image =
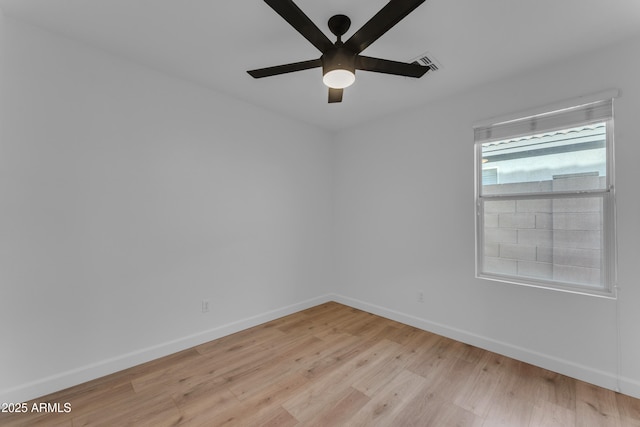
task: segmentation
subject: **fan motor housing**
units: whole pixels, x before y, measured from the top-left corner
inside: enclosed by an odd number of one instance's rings
[[[353,52],[343,47],[339,46],[325,52],[322,56],[323,75],[331,71],[338,69],[342,69],[350,71],[355,74],[355,60],[356,56]]]

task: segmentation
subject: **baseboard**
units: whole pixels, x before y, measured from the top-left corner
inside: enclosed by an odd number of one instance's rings
[[[602,371],[570,361],[490,338],[414,316],[345,296],[332,294],[331,299],[336,302],[393,320],[424,330],[481,348],[577,379],[638,398],[640,398],[640,383],[629,379],[622,378],[618,379],[616,373]]]
[[[594,369],[589,367],[476,334],[356,299],[336,294],[328,294],[236,321],[178,339],[84,366],[10,389],[0,391],[0,402],[24,402],[128,368],[196,346],[201,344],[326,302],[333,301],[387,318],[519,360],[590,383],[635,397],[640,399],[640,382],[626,378],[617,378],[615,374]]]
[[[327,295],[314,298],[226,324],[181,338],[87,365],[15,387],[11,389],[0,390],[0,402],[24,402],[98,378],[159,358],[175,353],[272,320],[318,305],[331,301],[331,297]]]
[[[640,382],[624,377],[620,377],[620,392],[627,395],[640,399]]]

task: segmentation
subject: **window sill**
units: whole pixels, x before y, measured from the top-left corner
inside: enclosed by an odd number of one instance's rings
[[[548,281],[538,280],[531,278],[516,277],[485,273],[478,273],[475,278],[479,279],[492,281],[527,287],[586,296],[609,299],[613,300],[617,299],[616,287],[612,285],[611,289],[599,287],[590,287],[583,285],[574,285]]]

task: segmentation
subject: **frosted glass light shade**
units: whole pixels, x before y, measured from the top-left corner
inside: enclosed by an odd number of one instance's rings
[[[355,80],[355,74],[349,70],[341,69],[335,69],[324,74],[323,79],[323,83],[327,86],[331,88],[338,89],[342,89],[347,87],[353,84]]]

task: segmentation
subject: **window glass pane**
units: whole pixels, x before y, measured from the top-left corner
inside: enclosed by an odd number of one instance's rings
[[[537,134],[506,140],[482,143],[481,148],[482,162],[481,195],[491,195],[569,191],[598,190],[607,188],[606,175],[606,123],[599,123],[550,132]],[[485,172],[496,171],[497,175]]]
[[[497,184],[497,168],[483,168],[482,173],[482,181],[484,185],[488,185]]]
[[[603,197],[599,196],[586,197],[552,198],[508,200],[488,200],[483,202],[484,216],[482,269],[484,273],[528,278],[579,285],[601,289],[605,287],[603,265]]]

